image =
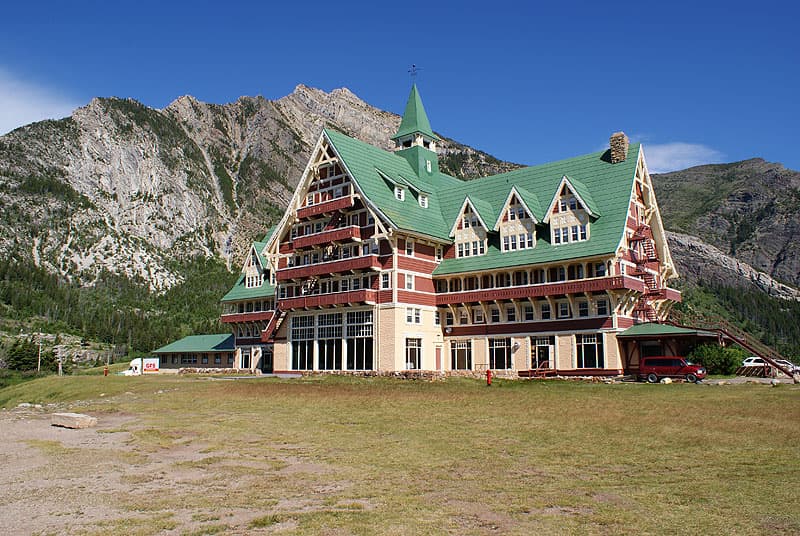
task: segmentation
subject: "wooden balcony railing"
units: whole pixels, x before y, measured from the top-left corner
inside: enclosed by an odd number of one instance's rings
[[[352,195],[348,195],[343,197],[330,200],[314,205],[303,207],[298,209],[296,215],[298,219],[302,219],[316,216],[322,214],[344,209],[352,207],[354,204],[354,199]]]
[[[367,255],[334,261],[288,268],[284,268],[277,271],[276,276],[279,281],[295,279],[301,279],[306,277],[331,274],[351,271],[356,270],[364,270],[368,269],[377,270],[381,269],[381,264],[377,255]]]
[[[577,294],[587,292],[628,289],[643,292],[647,289],[645,283],[640,279],[625,275],[607,277],[539,284],[533,285],[444,293],[437,295],[436,300],[437,305],[444,305],[454,303],[468,303],[486,301],[512,299],[521,299],[531,297],[542,297],[552,295]]]
[[[221,314],[220,321],[224,323],[252,322],[259,321],[268,321],[272,318],[274,311],[270,310],[266,311],[253,312],[239,313],[235,313]]]
[[[296,237],[293,241],[294,248],[300,248],[320,244],[348,240],[352,240],[361,241],[361,229],[357,226],[349,226],[347,227],[328,230],[304,236]]]
[[[375,303],[377,298],[377,291],[369,289],[358,290],[328,294],[304,296],[282,299],[279,300],[279,306],[281,310],[330,306],[365,302],[368,303]]]

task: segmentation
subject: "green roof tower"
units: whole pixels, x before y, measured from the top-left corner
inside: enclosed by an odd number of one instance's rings
[[[399,156],[403,156],[409,163],[420,178],[431,178],[438,173],[438,157],[436,151],[436,142],[441,139],[433,133],[418,90],[416,84],[413,84],[398,131],[391,139],[395,141],[396,151]]]

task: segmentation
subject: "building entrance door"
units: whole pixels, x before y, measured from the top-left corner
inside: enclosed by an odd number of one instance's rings
[[[442,370],[442,348],[438,346],[435,349],[435,364],[437,372]]]
[[[272,346],[267,347],[262,347],[261,370],[264,373],[273,373],[273,350]]]

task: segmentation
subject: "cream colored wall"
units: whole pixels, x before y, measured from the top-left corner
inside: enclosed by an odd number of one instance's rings
[[[284,318],[279,327],[275,337],[283,340],[274,343],[273,350],[273,368],[276,370],[291,370],[291,365],[290,360],[289,343],[285,340],[287,339],[289,323],[288,318]]]
[[[557,363],[556,368],[563,370],[574,369],[573,360],[573,355],[574,335],[568,334],[566,335],[556,335],[557,358],[556,359]]]
[[[529,337],[525,336],[526,337],[512,337],[512,350],[515,344],[518,346],[517,350],[512,353],[512,366],[514,370],[528,370],[530,367],[530,344]]]
[[[550,220],[551,229],[583,224],[587,225],[587,238],[591,237],[591,233],[588,214],[583,209],[578,209],[573,211],[569,210],[551,215]]]
[[[618,369],[623,368],[622,359],[620,352],[619,345],[616,337],[616,333],[610,332],[606,332],[604,340],[605,362],[605,368]]]
[[[436,370],[435,351],[437,345],[442,346],[442,359],[444,363],[446,347],[444,347],[441,327],[434,325],[435,307],[410,306],[421,310],[421,324],[410,324],[406,322],[406,305],[394,305],[387,307],[379,308],[380,322],[380,345],[379,370],[386,371],[394,371],[405,370],[406,338],[422,338],[422,357],[421,368],[427,370]]]

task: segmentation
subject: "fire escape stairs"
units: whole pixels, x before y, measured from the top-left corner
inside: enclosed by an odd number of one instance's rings
[[[771,366],[793,379],[795,383],[800,383],[800,376],[794,375],[792,370],[777,362],[779,360],[787,361],[784,356],[752,335],[719,316],[703,314],[693,310],[687,311],[672,310],[666,323],[678,327],[703,330],[717,333],[721,339],[727,338],[761,358]],[[759,368],[757,367],[742,367],[746,368]]]
[[[645,290],[640,297],[634,311],[639,318],[649,322],[659,321],[658,315],[651,302],[652,299],[663,298],[664,292],[654,275],[650,270],[650,263],[657,263],[659,259],[652,237],[652,231],[648,225],[642,223],[630,238],[631,247],[630,251],[635,265],[632,275],[639,276],[645,284]],[[638,252],[633,246],[637,242],[641,243],[642,252]]]
[[[277,332],[284,317],[284,312],[277,306],[268,324],[261,334],[261,340],[264,342],[274,342],[274,336]]]

